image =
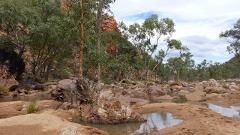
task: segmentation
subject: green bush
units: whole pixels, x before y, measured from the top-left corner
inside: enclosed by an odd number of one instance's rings
[[[26,105],[26,109],[28,114],[33,113],[35,113],[37,111],[37,107],[36,102],[28,102]]]
[[[175,98],[174,97],[173,102],[178,103],[185,103],[189,100],[183,95],[177,95],[179,96]]]
[[[7,90],[9,89],[4,86],[0,85],[0,95],[4,95],[8,93],[9,90]]]

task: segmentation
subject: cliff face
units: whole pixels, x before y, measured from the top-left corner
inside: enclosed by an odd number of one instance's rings
[[[103,16],[102,19],[102,24],[101,31],[104,32],[110,32],[114,31],[117,27],[117,23],[113,17],[109,16]]]
[[[117,27],[117,23],[113,17],[109,16],[103,16],[102,19],[102,23],[101,32],[111,32],[115,31]],[[114,44],[113,43],[112,39],[109,39],[108,43],[106,45],[106,52],[107,52],[109,56],[114,56],[116,53],[116,48]]]

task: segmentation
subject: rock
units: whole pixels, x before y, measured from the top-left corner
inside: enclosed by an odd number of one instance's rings
[[[184,93],[181,94],[183,95],[190,101],[199,101],[197,102],[202,101],[203,101],[204,97],[205,99],[206,93],[201,90],[197,90],[191,93],[182,94]]]
[[[14,76],[9,73],[7,67],[5,66],[0,66],[0,85],[7,88],[8,89],[13,89],[13,88],[18,86],[19,85],[18,81],[16,81]]]
[[[102,117],[106,118],[107,116],[107,111],[106,110],[102,108],[98,108],[98,112],[97,110],[98,116],[99,114],[101,118]]]
[[[43,134],[52,135],[107,135],[107,133],[105,132],[91,127],[83,126],[79,124],[73,123],[48,113],[49,112],[43,112],[45,113],[37,114],[32,114],[17,116],[0,120],[0,134],[3,135],[17,135],[15,134],[24,135],[45,135]]]
[[[188,87],[189,86],[188,83],[184,82],[182,82],[182,86],[184,87]]]
[[[214,93],[221,94],[228,92],[223,88],[221,87],[213,87],[209,86],[205,88],[204,91],[205,92],[208,94]]]
[[[209,82],[209,86],[213,86],[218,87],[220,84],[214,79],[210,79]]]
[[[19,85],[14,85],[10,87],[9,90],[10,91],[12,91],[10,92],[17,90],[15,89],[19,88]]]
[[[102,23],[101,30],[103,32],[110,32],[115,30],[117,26],[117,22],[116,21],[113,17],[109,16],[105,16],[107,15],[101,17],[104,19],[102,19]]]
[[[135,91],[131,92],[130,96],[134,98],[140,98],[144,99],[148,97],[147,96],[146,93],[139,91]]]
[[[59,88],[63,90],[76,91],[77,91],[77,87],[76,80],[66,79],[59,81],[57,85],[57,88]]]
[[[123,90],[121,94],[124,95],[128,95],[129,93],[128,92],[124,90],[124,92]]]
[[[160,86],[159,86],[153,85],[155,86],[151,86],[149,87],[151,96],[161,96],[166,94],[167,93],[163,91]]]
[[[50,85],[47,87],[48,93],[50,93],[55,90],[57,89],[57,85]]]
[[[235,90],[239,90],[239,86],[235,85],[237,84],[233,82],[231,84],[230,82],[229,89],[233,91]]]
[[[185,90],[180,90],[178,93],[181,95],[186,95],[190,93],[189,91]]]
[[[13,116],[25,114],[27,113],[24,111],[23,110],[24,102],[22,101],[15,101],[13,102],[4,102],[0,103],[0,118],[12,117]]]
[[[65,102],[61,105],[61,109],[66,110],[68,110],[72,108],[72,107],[71,103],[67,102]]]
[[[100,97],[101,99],[105,98],[103,99],[111,100],[114,96],[113,92],[111,91],[113,90],[104,90],[106,91],[101,91],[100,94],[99,98]]]
[[[14,91],[12,94],[12,97],[17,97],[18,96],[18,92]]]
[[[45,86],[44,88],[44,85],[37,83],[31,85],[31,89],[36,90],[44,90]]]
[[[66,91],[68,92],[66,93],[71,93],[73,91],[77,91],[77,87],[76,80],[66,79],[59,81],[57,85],[52,85],[47,88],[49,88],[49,92],[54,99],[59,101],[63,101],[66,97],[68,95],[65,95]]]
[[[168,83],[171,87],[171,85],[176,85],[176,82],[172,80],[169,80]]]
[[[209,87],[220,87],[220,85],[215,79],[211,79],[208,81],[203,81],[202,84],[204,88]]]
[[[113,124],[123,123],[130,122],[140,122],[145,120],[137,113],[132,110],[129,104],[125,104],[123,103],[119,100],[115,98],[116,99],[112,99],[112,101],[107,101],[103,99],[100,99],[97,106],[92,107],[90,106],[86,107],[86,106],[82,108],[82,112],[80,118],[81,116],[82,120],[87,122],[94,123]]]
[[[38,111],[42,111],[48,109],[56,109],[60,107],[60,105],[63,105],[61,104],[63,103],[52,100],[42,100],[37,102],[37,107]]]
[[[1,78],[0,80],[0,84],[3,86],[4,86],[8,89],[13,89],[13,88],[18,86],[19,84],[16,80],[12,78],[4,79]]]
[[[174,85],[170,87],[170,88],[172,92],[176,92],[180,91],[183,87],[180,85]]]
[[[28,102],[20,101],[13,101],[11,102],[4,102],[0,103],[0,118],[4,118],[20,115],[27,114],[26,109],[26,103]],[[48,109],[57,109],[61,104],[62,103],[52,100],[43,100],[38,102],[36,103],[38,104],[36,104],[38,112],[41,111]]]

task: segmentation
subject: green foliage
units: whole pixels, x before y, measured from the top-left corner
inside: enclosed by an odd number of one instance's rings
[[[95,14],[101,10],[104,15],[112,16],[110,10],[110,4],[116,0],[90,0],[84,2],[84,19],[80,21],[80,4],[78,0],[74,1],[69,1],[70,8],[66,11],[61,10],[61,0],[2,0],[0,3],[0,33],[0,48],[13,49],[18,53],[21,58],[24,54],[28,54],[24,56],[27,65],[30,66],[30,70],[26,71],[28,75],[37,80],[42,80],[68,78],[77,74],[79,68],[75,56],[79,52],[80,34],[80,24],[84,24],[84,64],[84,75],[91,79],[96,79],[96,69],[100,62],[103,81],[110,83],[115,80],[130,79],[148,79],[149,72],[165,81],[171,79],[192,81],[197,80],[232,78],[240,77],[240,45],[239,41],[240,25],[240,20],[228,31],[221,33],[220,37],[227,39],[230,44],[228,48],[229,52],[236,55],[233,59],[223,64],[204,61],[196,66],[188,49],[184,47],[180,40],[171,39],[171,35],[175,32],[175,25],[172,19],[168,18],[161,18],[156,15],[151,15],[141,24],[135,23],[127,27],[124,23],[119,23],[118,27],[115,31],[102,33],[96,30],[98,19]],[[108,42],[112,42],[114,50],[113,55],[106,52]],[[98,36],[100,39],[101,49],[99,54],[96,45]],[[168,57],[171,51],[178,53],[172,57]],[[161,40],[166,43],[161,45]]]
[[[232,53],[236,55],[236,56],[239,55],[240,55],[240,34],[239,36],[240,32],[240,18],[236,23],[233,28],[224,32],[220,34],[220,37],[225,38],[227,39],[230,44],[227,48],[227,50],[230,52],[228,53]]]
[[[7,90],[9,89],[4,86],[0,85],[0,95],[4,95],[8,93],[9,90]]]
[[[33,113],[35,113],[37,111],[37,107],[36,102],[27,102],[26,105],[26,110],[28,114]]]
[[[177,97],[172,100],[172,102],[177,103],[185,103],[189,100],[183,95],[178,95]]]
[[[133,24],[128,27],[125,25],[121,23],[123,35],[128,38],[137,49],[139,51],[142,58],[137,65],[141,65],[139,69],[144,71],[146,76],[144,78],[148,79],[148,75],[149,69],[150,71],[152,67],[150,67],[154,61],[153,62],[152,57],[154,53],[157,49],[161,40],[159,39],[163,37],[161,36],[170,37],[173,32],[175,32],[174,26],[174,22],[170,19],[168,18],[164,18],[158,19],[160,18],[156,15],[152,15],[144,21],[142,25],[137,23]],[[158,54],[163,55],[164,55],[165,51],[162,51]],[[159,59],[160,63],[162,62],[161,56]]]

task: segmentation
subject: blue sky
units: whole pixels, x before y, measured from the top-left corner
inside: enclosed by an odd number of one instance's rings
[[[177,39],[182,41],[183,45],[188,47],[194,56],[195,63],[200,63],[204,59],[210,60],[214,62],[224,62],[228,60],[232,57],[226,50],[226,46],[229,44],[224,40],[219,38],[219,34],[224,31],[231,28],[236,21],[240,18],[240,0],[117,0],[111,7],[115,17],[119,21],[124,21],[127,25],[132,24],[135,22],[141,23],[146,18],[152,14],[158,14],[162,18],[168,17],[174,20],[175,24],[176,31],[173,35],[173,38]]]

